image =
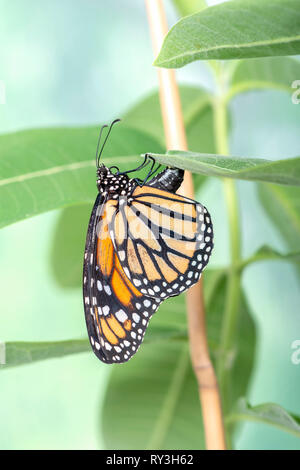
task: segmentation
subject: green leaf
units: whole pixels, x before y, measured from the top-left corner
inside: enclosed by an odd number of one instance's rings
[[[69,207],[61,211],[59,218],[56,224],[54,236],[51,244],[50,259],[50,264],[53,275],[57,283],[64,288],[76,288],[80,286],[82,282],[83,256],[85,245],[85,241],[88,224],[92,209],[92,204],[83,204]]]
[[[283,237],[289,249],[295,251],[299,251],[300,229],[300,196],[299,189],[294,187],[286,187],[269,184],[258,184],[258,191],[259,197],[266,212],[270,219],[277,228]]]
[[[300,438],[300,417],[289,413],[285,409],[278,405],[273,403],[267,403],[251,407],[253,406],[248,404],[245,398],[240,398],[236,406],[230,414],[226,418],[226,423],[235,423],[241,421],[249,421],[258,422],[271,425]]]
[[[203,9],[207,7],[206,1],[204,0],[173,0],[173,3],[181,16],[185,16],[190,15]]]
[[[273,182],[279,184],[300,186],[300,157],[282,160],[274,161],[256,158],[245,158],[224,156],[172,150],[164,154],[151,154],[158,162],[180,168],[188,170],[192,172],[213,176],[226,177],[245,180]]]
[[[120,367],[114,367],[108,387],[105,402],[101,412],[103,432],[106,448],[131,449],[198,449],[204,447],[204,439],[196,381],[191,368],[187,344],[172,344],[166,343],[154,348],[145,346],[129,363]]]
[[[290,93],[294,93],[296,89],[292,87],[293,81],[298,77],[300,77],[300,61],[292,58],[284,57],[273,57],[275,58],[270,58],[243,60],[237,62],[232,78],[231,88],[229,91],[229,97],[233,96],[239,93],[255,89],[275,89],[284,91]]]
[[[276,260],[289,261],[299,263],[300,261],[300,250],[283,254],[266,245],[264,245],[257,250],[253,255],[246,259],[242,261],[240,266],[242,270],[249,265],[261,261],[272,260]]]
[[[0,365],[0,368],[6,369],[48,359],[63,357],[67,355],[88,352],[93,354],[88,339],[78,339],[74,340],[59,341],[45,342],[12,342],[0,343],[0,360],[5,350],[5,364]],[[149,331],[144,341],[145,344],[158,344],[165,341],[182,343],[187,341],[187,332],[184,326],[167,326],[159,325],[152,325],[151,331]]]
[[[0,368],[4,370],[9,368],[52,358],[56,358],[88,351],[91,349],[87,339],[78,339],[76,340],[72,340],[48,342],[9,342],[5,343],[5,364],[0,366]]]
[[[236,327],[235,343],[232,346],[227,359],[227,364],[231,379],[228,393],[227,402],[223,404],[225,409],[230,409],[239,397],[246,394],[254,365],[256,342],[256,328],[251,316],[245,296],[242,290],[240,297],[238,320]],[[204,277],[204,290],[207,315],[207,329],[209,345],[213,361],[216,362],[220,354],[224,354],[219,349],[222,320],[224,310],[227,282],[226,270],[206,270]]]
[[[84,202],[93,202],[96,196],[95,153],[99,131],[98,127],[81,128],[41,129],[8,134],[0,136],[0,227],[10,224],[46,211]],[[139,164],[138,154],[145,151],[162,150],[162,146],[154,139],[145,133],[121,125],[113,131],[113,137],[108,141],[103,162],[108,165],[118,165],[122,170]]]
[[[206,91],[200,87],[182,86],[179,88],[184,120],[187,136],[189,149],[211,153],[215,152],[214,126],[213,122],[212,99],[211,95]],[[135,128],[152,135],[156,139],[165,147],[165,138],[158,92],[155,92],[147,97],[127,112],[124,121],[127,125]]]
[[[300,53],[300,12],[298,0],[242,0],[236,0],[223,3],[206,9],[200,12],[182,19],[170,30],[165,39],[161,50],[153,65],[168,68],[178,68],[196,60],[219,59],[224,60],[272,56],[293,55]]]
[[[197,384],[191,366],[186,342],[174,341],[164,341],[155,346],[143,344],[138,353],[128,363],[113,368],[100,416],[106,447],[110,449],[195,449],[204,448],[204,438]],[[238,393],[246,393],[254,358],[255,330],[246,305],[242,297],[237,339],[237,343],[234,347],[231,364],[234,381],[231,400],[235,400]],[[206,270],[204,278],[205,297],[207,308],[208,337],[213,359],[217,358],[226,283],[225,270],[217,271]],[[158,312],[152,318],[145,340],[154,325],[164,325],[168,328],[175,325],[179,330],[186,327],[184,296],[178,296],[163,303]]]

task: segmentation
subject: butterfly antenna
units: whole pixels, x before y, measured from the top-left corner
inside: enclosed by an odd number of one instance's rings
[[[122,120],[120,119],[115,119],[111,124],[108,131],[101,148],[99,154],[97,162],[99,167],[100,156],[101,157],[103,150],[110,134],[112,129],[113,125],[118,122]],[[105,127],[107,127],[106,125]]]
[[[109,126],[105,125],[103,125],[100,130],[97,146],[96,153],[96,166],[98,169],[99,165],[99,161],[100,155],[98,158],[98,154],[101,138],[103,131],[104,128]]]

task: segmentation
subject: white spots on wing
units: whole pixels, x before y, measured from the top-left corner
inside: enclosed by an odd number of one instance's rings
[[[137,279],[133,279],[133,282],[136,287],[140,286],[141,285],[141,281]]]
[[[97,350],[100,350],[100,344],[97,342],[95,342],[95,346]]]
[[[91,253],[90,258],[90,264],[94,263],[93,262],[93,253]]]
[[[159,292],[160,291],[160,287],[156,285],[155,285],[153,289],[154,289],[155,292]]]
[[[85,302],[88,306],[90,303],[89,297],[85,297]]]
[[[95,342],[93,336],[92,337],[91,335],[90,340],[93,347]]]
[[[122,263],[125,259],[125,252],[126,251],[122,250],[118,252],[120,261],[122,261]]]
[[[106,306],[102,307],[103,315],[105,315],[105,316],[109,314],[110,310],[110,309],[108,305],[104,305]]]
[[[105,349],[108,349],[106,350],[111,351],[112,347],[108,342],[105,342]]]
[[[140,303],[136,303],[136,308],[139,310],[141,308],[141,304]]]
[[[133,313],[132,317],[136,324],[137,323],[140,321],[140,317],[137,313]]]
[[[192,278],[193,274],[193,271],[189,271],[188,276],[188,278]]]
[[[145,299],[143,303],[145,307],[149,307],[151,304],[151,300],[150,302],[147,298],[146,301]]]
[[[109,286],[107,285],[105,285],[104,288],[105,292],[109,295],[111,295],[111,290]]]
[[[123,268],[126,275],[130,280],[131,278],[131,276],[128,268],[126,267]]]
[[[125,314],[124,310],[120,309],[121,310],[117,311],[115,315],[116,315],[117,319],[121,322],[125,322],[128,317],[126,313]]]
[[[136,338],[136,334],[133,330],[131,333],[131,337],[135,339]]]
[[[98,279],[97,284],[97,289],[101,292],[103,288],[102,285],[102,284]]]

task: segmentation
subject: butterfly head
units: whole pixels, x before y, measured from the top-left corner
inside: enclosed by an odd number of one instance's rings
[[[120,196],[127,196],[134,186],[134,182],[125,174],[113,173],[110,168],[108,168],[104,165],[100,165],[97,169],[97,186],[99,193],[112,198],[117,198]]]

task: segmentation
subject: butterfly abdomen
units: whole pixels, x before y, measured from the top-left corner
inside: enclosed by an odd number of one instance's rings
[[[184,170],[176,168],[167,168],[157,175],[147,184],[154,187],[172,192],[176,192],[182,184],[184,176]]]

